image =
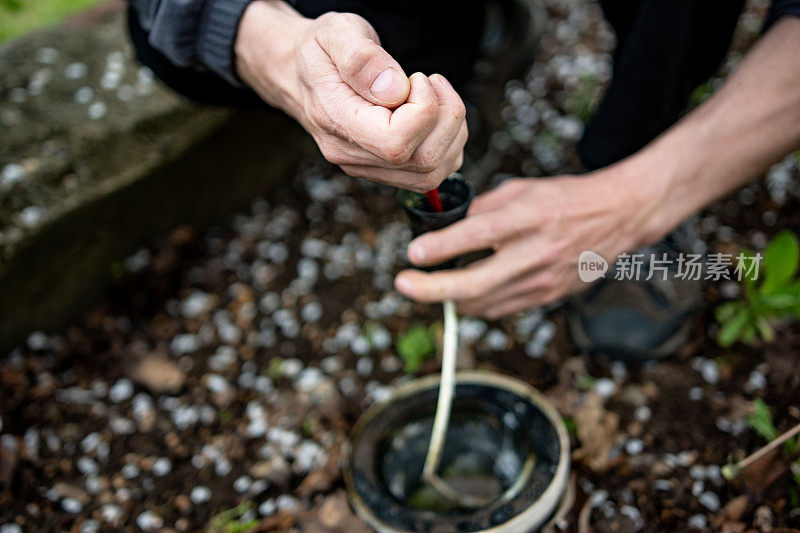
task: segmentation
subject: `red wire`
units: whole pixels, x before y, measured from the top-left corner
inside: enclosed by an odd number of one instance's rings
[[[436,212],[443,212],[443,206],[439,194],[438,189],[434,189],[426,192],[426,196],[429,202],[433,208]]]

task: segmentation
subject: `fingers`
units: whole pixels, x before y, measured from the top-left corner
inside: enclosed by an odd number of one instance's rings
[[[526,184],[525,180],[521,178],[510,179],[503,182],[493,189],[476,197],[471,204],[469,211],[469,215],[474,215],[497,209],[500,209],[504,207],[519,194]]]
[[[467,141],[468,133],[463,102],[447,80],[442,75],[434,75],[429,78],[438,103],[438,119],[432,130],[420,143],[406,163],[398,164],[390,163],[370,152],[363,151],[358,145],[333,140],[328,150],[324,150],[327,160],[335,164],[352,166],[354,165],[403,170],[412,173],[426,174],[429,179],[421,181],[432,182],[434,188],[446,177],[460,167],[463,154],[459,153]],[[381,172],[382,178],[376,180],[415,190],[413,176],[404,174],[389,175]],[[372,179],[371,175],[372,169],[343,169],[350,174]],[[416,80],[416,76],[411,77]]]
[[[527,261],[514,254],[506,254],[501,250],[488,258],[475,262],[464,268],[438,271],[429,273],[411,269],[400,272],[395,279],[395,286],[398,291],[410,298],[422,302],[438,302],[450,299],[458,301],[477,299],[504,284],[525,270]]]
[[[493,212],[471,215],[443,229],[423,234],[409,244],[407,252],[409,260],[416,266],[428,266],[438,264],[468,252],[477,251],[496,247],[512,230],[502,212]]]
[[[409,81],[399,64],[380,45],[377,35],[371,25],[358,15],[347,13],[330,14],[328,23],[323,25],[317,35],[317,40],[322,49],[326,52],[340,73],[342,80],[364,99],[374,104],[389,108],[394,108],[405,102],[409,95],[410,87]]]
[[[489,292],[476,298],[459,302],[459,310],[467,314],[489,317],[490,310],[501,308],[505,302],[518,299],[523,296],[528,297],[540,297],[552,289],[546,284],[547,278],[542,268],[533,268],[520,276]]]
[[[469,311],[465,310],[463,312],[460,305],[458,311],[468,314],[473,314],[476,316],[482,316],[490,320],[495,320],[508,315],[533,307],[537,307],[549,303],[543,292],[539,291],[531,291],[533,292],[521,294],[512,298],[507,299],[488,306]]]
[[[322,112],[326,115],[324,121],[329,124],[328,132],[357,145],[391,165],[405,165],[417,147],[435,126],[438,116],[438,102],[430,81],[422,73],[416,73],[410,77],[411,88],[407,101],[394,111],[368,103],[354,93],[346,84],[342,84],[350,94],[326,95],[327,100]]]
[[[339,164],[344,172],[354,177],[360,177],[383,183],[389,184],[418,192],[424,192],[438,187],[441,182],[451,174],[459,169],[463,163],[463,145],[466,141],[468,133],[465,123],[437,167],[431,172],[420,172],[420,167],[413,162],[403,166],[411,170],[406,170],[399,168],[385,168],[385,166]]]
[[[467,138],[467,133],[465,117],[465,107],[461,99],[449,83],[443,76],[436,74],[429,77],[437,99],[439,108],[437,122],[430,134],[421,142],[409,161],[425,172],[431,172],[437,169],[458,136],[462,136],[457,144],[459,150],[463,148]]]

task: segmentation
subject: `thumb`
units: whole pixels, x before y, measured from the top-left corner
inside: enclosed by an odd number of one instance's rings
[[[338,14],[323,28],[318,37],[319,44],[331,59],[341,75],[343,81],[364,99],[374,104],[389,108],[397,107],[406,101],[410,90],[410,83],[399,63],[380,46],[376,33],[366,20],[354,14]]]

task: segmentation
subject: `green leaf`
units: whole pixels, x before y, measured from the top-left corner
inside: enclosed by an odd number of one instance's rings
[[[760,316],[756,321],[755,325],[762,339],[766,342],[770,343],[774,341],[775,337],[775,331],[766,319]]]
[[[748,322],[742,330],[740,334],[740,339],[744,344],[751,345],[755,344],[757,337],[757,331],[755,326],[752,322]]]
[[[771,240],[764,253],[765,278],[761,290],[768,295],[790,280],[797,272],[800,265],[800,244],[796,235],[790,231],[785,230],[780,232]]]
[[[766,403],[762,399],[758,398],[754,402],[755,412],[746,418],[748,425],[760,435],[768,441],[772,441],[778,436],[778,432],[774,426],[771,413]]]
[[[22,2],[19,0],[0,0],[0,8],[5,9],[9,11],[15,12],[21,10],[22,6]]]
[[[407,373],[416,373],[424,362],[434,354],[436,350],[436,345],[434,336],[430,329],[422,325],[417,324],[399,336],[396,341],[396,347],[398,354],[404,362],[404,368]]]
[[[747,309],[742,308],[735,313],[735,315],[725,322],[722,326],[717,338],[718,343],[724,347],[728,347],[735,343],[739,338],[741,332],[748,320],[749,316]]]
[[[717,306],[714,311],[715,317],[720,324],[724,323],[731,319],[736,313],[736,312],[744,307],[744,303],[740,301],[730,301]]]

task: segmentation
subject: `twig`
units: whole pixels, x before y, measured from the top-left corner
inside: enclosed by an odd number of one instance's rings
[[[794,436],[800,433],[800,423],[774,439],[761,448],[735,464],[731,464],[725,465],[722,469],[722,474],[726,479],[731,480],[752,464],[773,450],[787,441]]]

